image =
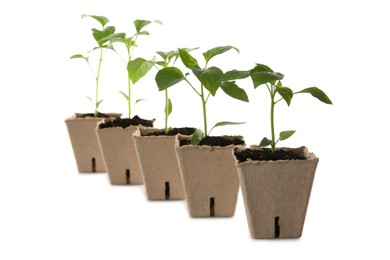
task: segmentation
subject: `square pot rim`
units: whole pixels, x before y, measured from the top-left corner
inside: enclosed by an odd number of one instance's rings
[[[177,135],[181,135],[187,137],[191,137],[191,135],[186,135],[178,133],[179,134],[173,135],[147,135],[149,136],[142,135],[144,131],[145,132],[161,131],[165,131],[165,129],[164,128],[146,127],[141,127],[143,128],[139,128],[133,133],[133,137],[135,138],[146,139],[159,139],[157,138],[164,139],[169,139],[176,138]],[[176,128],[190,128],[194,129],[195,132],[196,128],[192,127],[169,127],[168,129],[170,130]]]
[[[104,114],[111,116],[109,117],[89,117],[91,116],[85,117],[79,117],[79,115],[82,115],[86,113],[81,113],[75,112],[77,113],[72,114],[72,116],[65,118],[65,122],[69,121],[86,120],[103,120],[109,118],[120,118],[122,115],[122,113],[113,113],[115,112],[106,113]]]
[[[211,151],[216,149],[220,150],[236,148],[241,148],[245,147],[245,143],[244,145],[236,145],[232,144],[227,146],[220,146],[200,145],[192,145],[192,144],[180,146],[180,142],[178,141],[182,138],[183,139],[189,139],[189,136],[178,134],[177,136],[176,134],[175,145],[175,150],[183,150],[181,151],[188,150],[197,150],[195,149],[202,150],[207,150]],[[244,140],[244,136],[238,135],[223,135],[214,137],[221,137],[238,138],[243,141],[245,142]]]

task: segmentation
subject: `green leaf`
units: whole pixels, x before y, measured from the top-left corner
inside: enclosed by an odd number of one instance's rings
[[[280,132],[279,137],[280,140],[285,140],[292,136],[296,131],[294,130],[287,130],[289,131],[284,131]]]
[[[105,43],[109,41],[114,42],[120,42],[125,43],[126,39],[126,33],[115,33],[108,35],[108,36],[101,39],[100,39],[98,43],[104,42]]]
[[[143,28],[148,25],[152,23],[151,21],[147,20],[140,20],[138,19],[133,22],[133,23],[136,29],[136,32],[139,33],[140,33]]]
[[[129,100],[129,96],[128,95],[121,91],[119,91],[127,101]]]
[[[222,82],[221,87],[224,92],[228,95],[234,98],[242,101],[249,102],[249,100],[247,94],[244,89],[241,88],[236,85],[234,81],[232,82]]]
[[[252,70],[255,70],[259,72],[270,72],[274,73],[274,72],[271,68],[266,65],[262,64],[256,64],[256,67]]]
[[[182,61],[185,66],[190,69],[193,67],[197,66],[199,67],[197,60],[191,56],[187,50],[183,49],[177,49],[179,50],[179,54]]]
[[[221,47],[216,47],[209,50],[203,53],[204,59],[205,57],[206,64],[208,63],[210,59],[216,56],[224,53],[230,50],[230,49],[234,49],[235,50],[239,53],[239,49],[235,47],[231,46],[219,46]]]
[[[128,62],[128,64],[127,68],[129,76],[133,84],[134,84],[140,79],[148,73],[153,66],[153,63],[142,58],[137,58],[134,60],[132,60]]]
[[[88,60],[89,58],[81,54],[76,54],[72,56],[71,55],[70,59],[74,59],[79,58],[86,60],[88,63]]]
[[[135,105],[139,103],[140,102],[144,101],[146,99],[138,99],[137,101],[136,99]]]
[[[157,61],[156,64],[157,64],[163,67],[163,68],[167,67],[167,63],[164,61]]]
[[[261,147],[265,147],[270,145],[272,144],[272,140],[269,140],[269,139],[265,137],[261,140],[260,145]]]
[[[93,36],[98,44],[100,46],[104,45],[108,40],[104,40],[102,39],[106,38],[111,35],[115,33],[115,27],[113,26],[109,26],[101,31],[97,29],[93,28],[92,31]]]
[[[237,122],[221,121],[223,122],[219,122],[212,127],[209,132],[209,136],[210,134],[214,128],[222,126],[231,125],[239,125],[247,123],[245,122]]]
[[[314,97],[318,99],[322,102],[326,104],[332,104],[332,102],[328,96],[320,89],[316,87],[309,87],[311,88],[307,88],[298,92],[296,92],[296,94],[301,93],[308,93],[312,95]]]
[[[167,113],[168,117],[171,113],[173,108],[172,106],[172,103],[170,99],[168,99],[168,103],[166,105],[164,109],[164,112]]]
[[[277,73],[265,71],[257,71],[254,69],[253,68],[250,72],[250,74],[254,87],[255,88],[256,88],[261,85],[267,83],[275,84],[276,81],[279,80],[283,79],[284,75],[280,73]]]
[[[178,68],[174,67],[167,67],[158,71],[156,75],[155,80],[157,84],[160,91],[164,90],[178,83],[184,79],[185,79],[184,75],[183,74]]]
[[[90,17],[94,19],[100,23],[103,27],[109,22],[109,19],[103,16],[89,15],[83,14],[82,16],[81,14],[81,18]]]
[[[250,76],[250,71],[245,71],[231,70],[233,71],[229,71],[224,74],[221,80],[224,81],[229,81],[233,80],[242,79],[246,78]]]
[[[101,100],[96,103],[96,107],[98,108],[102,102],[103,100],[104,99]]]
[[[203,71],[200,67],[196,66],[191,68],[193,69],[192,70],[195,75],[206,89],[214,96],[219,88],[221,83],[221,79],[223,75],[223,71],[216,67],[211,67]]]
[[[87,96],[86,97],[89,101],[93,102],[91,97]]]
[[[150,35],[150,33],[146,31],[142,31],[136,34],[140,35]]]
[[[277,91],[282,97],[286,102],[288,106],[289,106],[293,97],[293,92],[290,88],[286,87],[284,87],[280,85],[281,86],[276,86],[276,89]]]
[[[202,130],[200,129],[196,129],[191,138],[191,144],[194,145],[198,145],[198,144],[204,137],[205,136]]]

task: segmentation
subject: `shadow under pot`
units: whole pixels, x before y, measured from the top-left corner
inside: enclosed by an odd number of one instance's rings
[[[236,136],[206,137],[196,146],[191,145],[191,141],[189,137],[178,135],[176,141],[175,149],[180,169],[189,211],[191,217],[232,217],[235,212],[239,188],[239,183],[237,171],[233,154],[233,149],[237,146],[241,146],[245,144],[242,136]]]
[[[175,145],[176,135],[179,134],[190,137],[196,129],[194,128],[171,128],[166,135],[164,129],[141,128],[136,131],[133,136],[144,182],[148,200],[183,200],[185,197],[181,175],[175,152]]]
[[[301,237],[315,173],[319,159],[305,147],[295,148],[277,148],[273,154],[271,149],[265,148],[255,147],[249,148],[238,148],[233,151],[236,158],[236,164],[238,168],[240,182],[246,213],[248,224],[252,237],[258,239],[287,238],[297,238]]]
[[[114,113],[106,113],[108,114],[99,113],[97,117],[94,117],[94,114],[87,114],[75,113],[72,117],[65,119],[65,121],[75,157],[78,170],[81,173],[102,172],[106,172],[106,168],[103,160],[98,141],[95,130],[97,125],[101,123],[119,118],[122,114]]]
[[[119,119],[104,123],[99,124],[96,130],[97,136],[109,177],[110,183],[116,185],[143,184],[143,181],[140,167],[133,139],[133,133],[139,128],[148,127],[152,127],[154,120],[146,120],[142,119],[135,115],[132,119],[127,118]]]

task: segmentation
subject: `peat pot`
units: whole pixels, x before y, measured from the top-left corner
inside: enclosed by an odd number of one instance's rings
[[[185,199],[184,191],[180,171],[175,152],[175,145],[176,135],[180,134],[188,136],[192,135],[196,128],[170,128],[166,136],[164,129],[141,128],[136,130],[133,136],[143,178],[148,199],[151,200],[181,200]]]
[[[190,144],[190,138],[184,136],[178,135],[176,140],[175,149],[183,181],[184,189],[189,211],[191,217],[232,217],[235,212],[239,188],[239,183],[237,171],[233,154],[233,149],[237,146],[241,146],[245,144],[242,136],[205,137],[198,145],[194,146]],[[211,140],[211,145],[205,144]]]
[[[143,184],[143,181],[140,167],[133,139],[133,133],[139,128],[148,127],[152,127],[154,120],[145,120],[136,116],[131,119],[126,118],[118,119],[108,122],[99,124],[96,129],[97,136],[109,177],[110,183],[115,185]]]
[[[250,147],[252,148],[238,148],[234,150],[244,202],[248,224],[252,237],[258,239],[283,238],[297,238],[301,237],[313,182],[316,169],[319,159],[305,147],[295,148],[279,148],[273,154],[269,148]],[[285,159],[280,159],[273,156],[285,154]]]
[[[93,114],[84,114],[76,113],[71,117],[64,120],[66,124],[71,142],[79,173],[96,172],[105,172],[106,170],[96,135],[95,129],[99,123],[112,120],[121,116],[121,114],[113,113],[103,114],[99,114],[98,117],[94,117]]]

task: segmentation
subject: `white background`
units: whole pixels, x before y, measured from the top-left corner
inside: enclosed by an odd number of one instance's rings
[[[15,0],[0,3],[1,38],[0,45],[0,109],[2,116],[0,127],[0,259],[214,259],[233,258],[259,259],[389,259],[390,215],[389,211],[390,183],[388,160],[389,152],[389,105],[390,41],[389,34],[390,16],[387,1],[302,1],[229,1],[171,1],[74,1]],[[83,13],[107,16],[119,31],[133,32],[132,21],[136,19],[160,19],[165,25],[152,25],[148,29],[151,34],[140,39],[136,56],[152,57],[157,50],[167,51],[180,47],[202,47],[194,54],[201,63],[203,50],[222,45],[234,45],[241,50],[240,54],[230,52],[212,61],[223,69],[249,69],[256,63],[264,63],[285,75],[284,85],[298,90],[315,85],[325,91],[333,101],[333,107],[323,104],[306,95],[295,96],[289,109],[283,102],[277,106],[276,123],[277,130],[297,129],[296,134],[282,145],[291,147],[305,145],[320,158],[302,238],[297,240],[252,240],[249,234],[241,194],[239,198],[235,217],[226,219],[190,219],[185,202],[148,202],[142,186],[110,186],[106,174],[86,175],[78,174],[64,120],[75,112],[90,112],[91,106],[84,96],[93,95],[94,83],[87,66],[80,60],[69,60],[70,55],[87,52],[94,45],[89,29],[97,24],[92,20],[79,18]],[[242,80],[239,85],[247,90],[251,102],[247,104],[229,98],[221,92],[209,102],[209,125],[221,121],[244,121],[248,124],[215,130],[214,134],[242,134],[248,144],[258,143],[262,137],[269,134],[269,108],[267,92],[264,88],[253,89],[250,80]],[[101,77],[102,112],[126,112],[124,98],[117,92],[126,88],[126,74],[118,58],[107,53]],[[181,84],[170,89],[173,106],[171,126],[201,126],[201,105],[188,86]],[[145,118],[156,118],[156,127],[163,127],[163,94],[157,91],[152,72],[134,87],[135,97],[147,99],[136,107],[135,113]]]

